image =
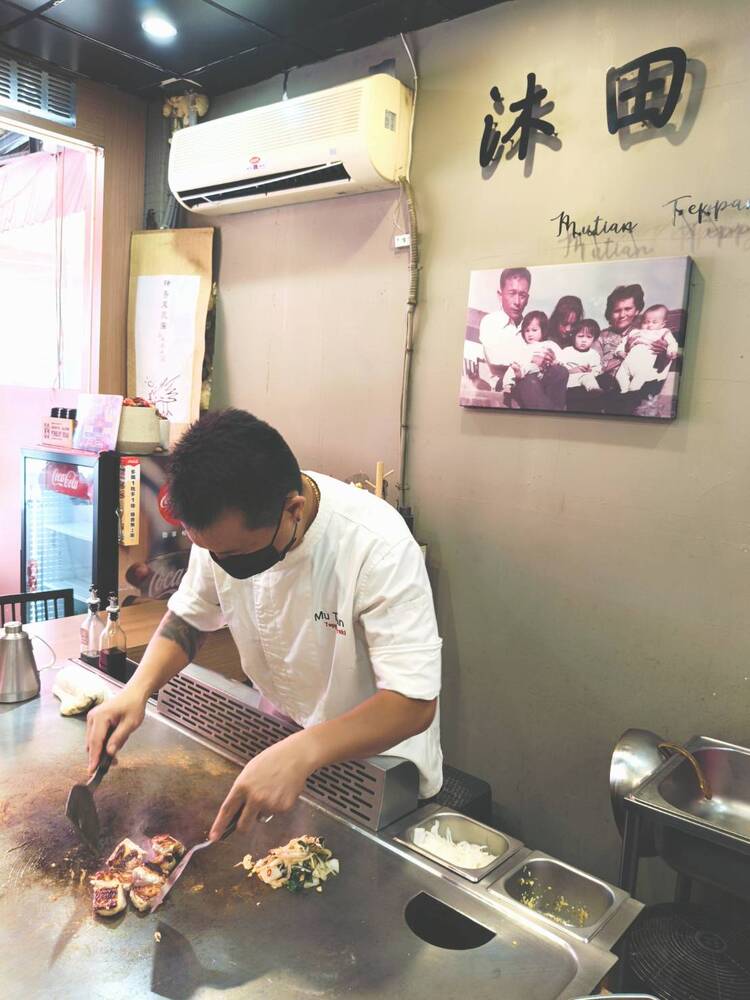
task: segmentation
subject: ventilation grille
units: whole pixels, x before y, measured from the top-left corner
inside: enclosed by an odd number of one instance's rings
[[[4,53],[0,52],[0,104],[8,105],[54,121],[74,126],[76,122],[75,107],[75,85],[73,81],[30,64],[20,62]]]
[[[169,682],[159,693],[158,708],[160,713],[199,735],[215,746],[245,761],[298,730],[297,726],[269,715],[246,703],[183,673]],[[358,760],[326,766],[313,774],[307,782],[307,794],[332,809],[373,830],[377,830],[416,807],[416,784],[414,788],[413,802],[404,805],[404,774],[394,774],[400,768],[382,769],[369,761]],[[416,770],[411,762],[400,762],[402,771],[410,773]],[[385,786],[389,774],[392,788],[389,794]]]
[[[216,184],[200,188],[178,191],[179,197],[187,207],[191,207],[282,191],[319,186],[341,180],[351,180],[350,176],[342,163],[327,165],[319,165],[265,175],[230,184]]]

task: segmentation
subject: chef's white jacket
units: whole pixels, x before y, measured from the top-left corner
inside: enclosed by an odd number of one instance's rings
[[[383,688],[411,698],[429,700],[438,697],[441,680],[441,648],[430,585],[421,550],[397,510],[364,490],[311,471],[321,493],[318,514],[301,541],[279,564],[247,580],[234,579],[213,562],[208,551],[193,545],[186,574],[168,603],[170,610],[201,631],[213,631],[227,624],[239,651],[243,669],[262,695],[304,728],[340,716]],[[387,753],[412,760],[420,769],[420,797],[434,796],[442,785],[442,756],[438,712],[428,730],[391,748]]]

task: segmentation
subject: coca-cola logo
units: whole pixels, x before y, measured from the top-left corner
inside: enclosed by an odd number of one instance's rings
[[[92,500],[92,483],[84,477],[76,467],[60,463],[47,463],[44,477],[46,488],[58,493],[86,500]]]
[[[160,489],[158,495],[158,505],[159,511],[163,519],[169,524],[176,527],[182,527],[181,521],[176,518],[171,509],[169,498],[167,485],[165,483]]]
[[[55,469],[52,474],[52,485],[56,488],[63,488],[67,490],[75,490],[79,489],[80,479],[74,470],[69,470],[63,473],[60,469]]]
[[[178,588],[181,580],[186,571],[186,568],[180,568],[162,572],[155,572],[149,581],[148,588],[148,597],[155,599],[165,599],[172,595]]]

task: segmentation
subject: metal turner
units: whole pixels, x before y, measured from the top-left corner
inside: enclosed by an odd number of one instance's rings
[[[190,848],[166,881],[160,891],[151,904],[150,910],[151,914],[159,907],[180,877],[196,852],[212,845],[226,840],[235,830],[243,809],[240,809],[228,824],[218,841],[207,840],[199,843]],[[266,823],[272,819],[273,815],[263,817],[259,817],[259,821]]]
[[[70,790],[65,809],[66,815],[74,825],[79,835],[84,842],[94,853],[98,853],[99,847],[100,825],[93,793],[109,770],[113,758],[102,748],[99,764],[91,778],[84,784],[76,784]]]

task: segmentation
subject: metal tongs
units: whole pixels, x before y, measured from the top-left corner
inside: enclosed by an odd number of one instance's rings
[[[230,821],[217,841],[206,840],[197,844],[190,848],[163,885],[160,891],[151,904],[150,910],[151,914],[158,908],[181,876],[194,854],[198,851],[227,839],[235,830],[243,809],[240,809]],[[259,817],[259,821],[266,823],[273,819],[273,815],[263,817]]]

